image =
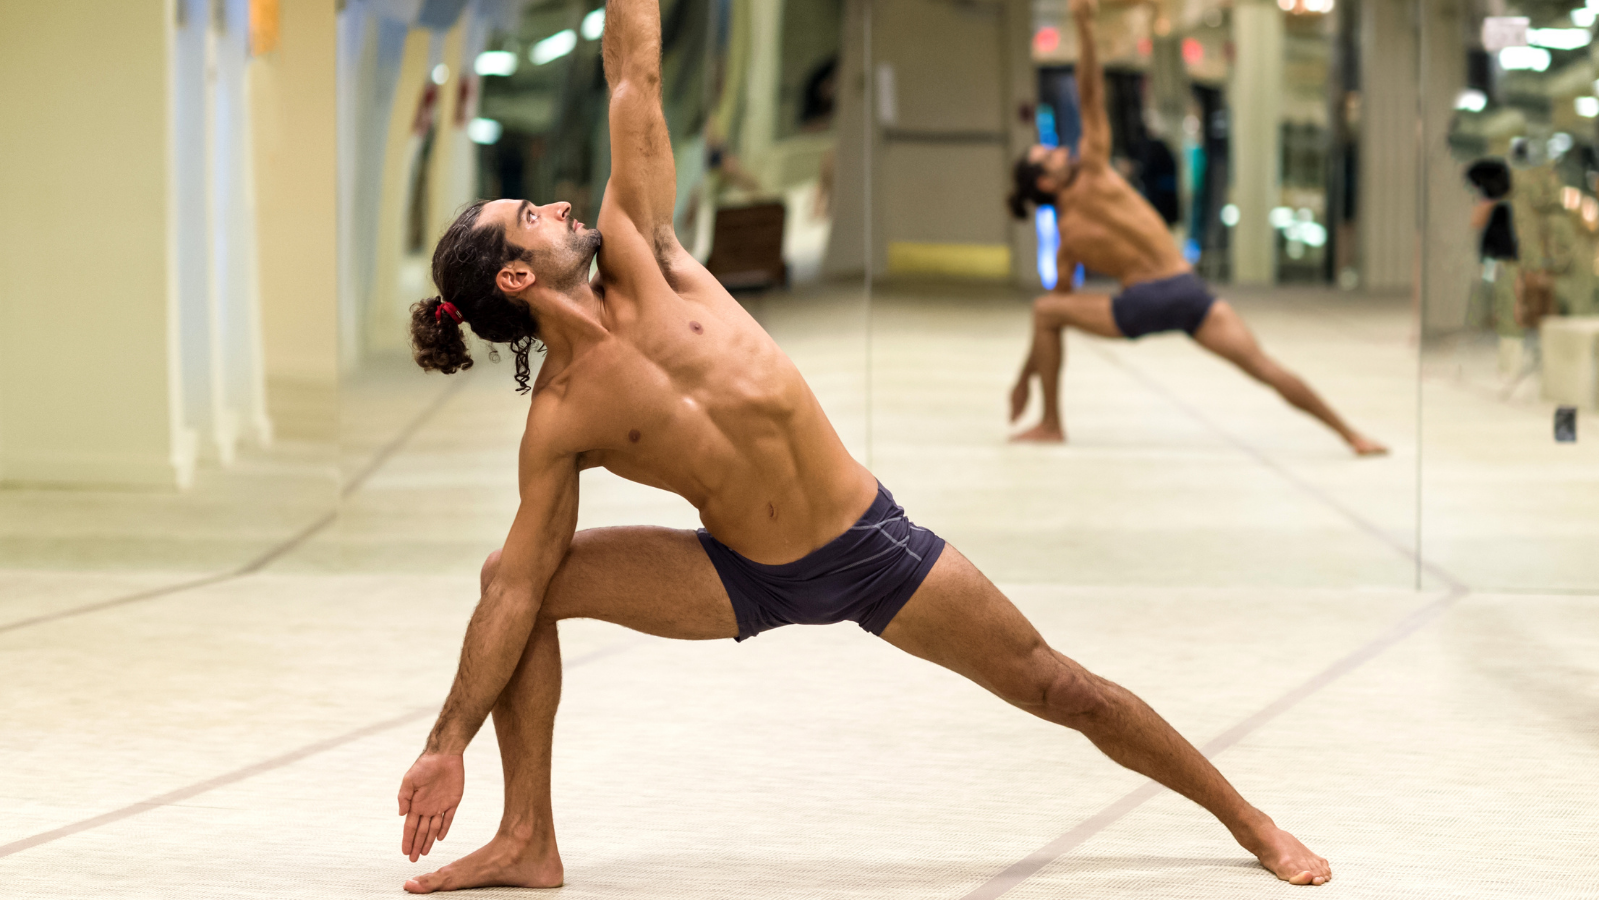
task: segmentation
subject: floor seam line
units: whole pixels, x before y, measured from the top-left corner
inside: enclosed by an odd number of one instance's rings
[[[289,553],[334,523],[338,519],[339,509],[329,511],[279,544],[239,566],[222,572],[60,611],[0,625],[0,634],[36,625],[87,614],[147,600],[155,599],[221,583],[258,572]],[[377,452],[364,468],[340,493],[341,500],[355,492],[440,410],[464,386],[465,378],[452,382],[392,440]]]
[[[1308,482],[1259,449],[1232,434],[1137,367],[1107,349],[1095,345],[1097,353],[1140,383],[1221,437],[1227,442],[1305,493],[1340,515],[1359,529],[1439,579],[1451,590],[1469,590],[1468,586],[1450,572],[1424,559],[1419,548],[1412,548],[1388,535],[1383,529]]]
[[[1,858],[47,843],[120,821],[148,811],[175,804],[218,788],[225,787],[292,764],[315,755],[423,718],[437,712],[438,704],[413,709],[400,715],[303,746],[271,758],[96,816],[53,829],[0,846]],[[643,641],[635,639],[621,641],[562,662],[563,672],[638,646]]]

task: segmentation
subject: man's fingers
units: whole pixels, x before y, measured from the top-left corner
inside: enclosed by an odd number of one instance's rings
[[[455,811],[453,806],[445,811],[442,829],[437,839],[442,841],[448,833],[452,823]]]
[[[414,863],[416,857],[412,850],[420,818],[416,815],[408,815],[405,822],[402,839],[402,854],[410,856]]]
[[[421,854],[425,856],[429,854],[442,828],[443,821],[442,816],[434,816],[429,819],[428,833],[426,841]]]

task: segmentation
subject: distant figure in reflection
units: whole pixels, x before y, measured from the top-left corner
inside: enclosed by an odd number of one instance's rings
[[[1278,392],[1289,403],[1327,424],[1359,455],[1385,454],[1387,448],[1350,428],[1305,382],[1263,352],[1246,324],[1228,303],[1215,298],[1179,252],[1160,214],[1110,166],[1111,133],[1105,106],[1104,82],[1095,47],[1093,18],[1096,0],[1073,0],[1071,7],[1079,35],[1078,86],[1083,135],[1076,158],[1068,149],[1034,145],[1014,166],[1015,189],[1009,199],[1012,214],[1025,220],[1028,203],[1055,206],[1060,237],[1058,287],[1033,301],[1033,343],[1011,395],[1012,422],[1024,412],[1033,376],[1041,379],[1044,405],[1042,422],[1012,440],[1059,442],[1066,440],[1059,402],[1059,382],[1064,352],[1062,331],[1068,325],[1101,337],[1130,338],[1178,329]],[[1118,279],[1124,288],[1119,295],[1074,293],[1070,275],[1080,262],[1089,269]]]
[[[572,220],[570,204],[506,199],[474,204],[458,216],[434,249],[433,276],[441,295],[413,306],[412,337],[419,365],[449,374],[471,365],[464,328],[514,350],[518,380],[531,394],[519,457],[520,505],[503,546],[484,561],[480,600],[467,627],[456,677],[423,751],[405,775],[398,797],[403,852],[414,862],[447,835],[464,794],[464,749],[491,715],[505,782],[501,826],[485,846],[405,885],[413,893],[493,886],[555,888],[564,882],[551,799],[552,740],[562,681],[560,620],[591,617],[669,639],[747,639],[782,625],[854,622],[889,645],[960,674],[1025,712],[1083,734],[1113,761],[1160,782],[1209,810],[1273,875],[1296,884],[1324,884],[1330,877],[1329,864],[1245,800],[1201,753],[1136,696],[1051,648],[1017,608],[955,548],[910,520],[872,473],[850,456],[798,369],[766,332],[681,245],[672,227],[677,175],[661,99],[660,6],[656,0],[609,0],[602,50],[609,85],[610,175],[594,230]],[[697,508],[704,529],[634,526],[578,530],[580,471],[595,467],[681,496]],[[535,376],[528,359],[536,342],[547,352]],[[707,740],[706,759],[721,750]]]
[[[1470,219],[1471,227],[1479,233],[1479,257],[1482,264],[1482,290],[1475,292],[1467,312],[1467,327],[1479,329],[1493,328],[1500,319],[1510,320],[1511,316],[1498,314],[1501,306],[1508,310],[1513,306],[1514,286],[1519,279],[1519,242],[1514,222],[1514,209],[1509,197],[1514,183],[1508,163],[1498,158],[1486,158],[1471,164],[1464,177],[1480,196]],[[1506,299],[1504,303],[1497,302],[1502,293]]]

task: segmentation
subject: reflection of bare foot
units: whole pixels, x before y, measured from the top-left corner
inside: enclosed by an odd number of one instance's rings
[[[1017,434],[1009,438],[1011,442],[1065,443],[1065,435],[1063,429],[1058,425],[1047,423],[1042,423],[1026,431]]]
[[[1014,386],[1010,396],[1010,416],[1009,421],[1014,422],[1024,413],[1030,394],[1031,374],[1024,374]]]
[[[498,834],[491,842],[478,850],[432,873],[408,880],[403,887],[410,893],[427,893],[480,887],[501,886],[536,888],[560,888],[564,879],[564,871],[558,854],[552,849],[542,854],[519,842]]]
[[[1357,434],[1353,439],[1349,441],[1351,447],[1358,456],[1378,456],[1387,455],[1389,451],[1387,447],[1375,441]]]
[[[1266,824],[1239,842],[1257,857],[1262,864],[1280,879],[1296,885],[1322,885],[1331,879],[1330,864],[1307,848],[1293,836],[1267,820]]]

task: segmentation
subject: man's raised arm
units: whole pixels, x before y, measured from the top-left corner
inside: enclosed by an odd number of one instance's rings
[[[578,470],[575,456],[547,453],[537,447],[523,446],[521,504],[505,544],[495,576],[483,594],[466,631],[457,675],[424,751],[405,776],[399,795],[400,814],[406,816],[401,850],[414,861],[447,833],[464,789],[463,752],[493,708],[514,673],[530,638],[545,592],[575,533],[578,507]]]
[[[1070,0],[1070,9],[1076,24],[1078,39],[1078,60],[1075,70],[1079,99],[1079,111],[1082,128],[1082,135],[1078,150],[1079,160],[1085,164],[1108,164],[1111,150],[1111,134],[1106,107],[1103,71],[1098,60],[1094,19],[1098,9],[1098,0]]]
[[[603,41],[604,68],[611,93],[609,112],[611,171],[606,200],[617,204],[620,210],[653,245],[665,238],[675,242],[672,224],[676,182],[675,164],[661,101],[661,30],[658,0],[608,0]]]

